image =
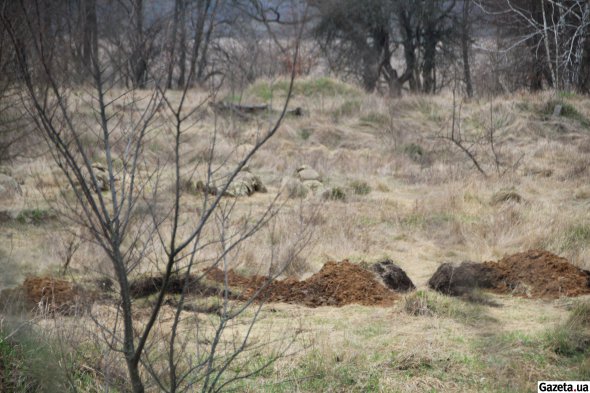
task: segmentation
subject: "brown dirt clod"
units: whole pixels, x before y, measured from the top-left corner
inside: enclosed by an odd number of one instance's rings
[[[269,281],[268,277],[256,276],[250,278],[241,276],[232,271],[228,271],[228,282],[230,286],[238,286],[244,288],[243,297],[247,298],[254,296],[268,302],[282,302],[300,304],[310,307],[329,306],[334,306],[338,307],[353,303],[370,306],[387,306],[393,304],[398,297],[396,293],[388,289],[377,280],[374,273],[348,261],[347,259],[341,262],[327,262],[319,272],[304,280],[300,281],[290,278],[283,280]],[[208,278],[219,282],[224,279],[224,273],[219,270],[213,270],[208,273]]]

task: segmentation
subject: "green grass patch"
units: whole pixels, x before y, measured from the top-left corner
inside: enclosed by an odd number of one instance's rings
[[[23,327],[13,333],[6,325],[0,331],[0,380],[4,386],[0,385],[1,391],[20,392],[50,392],[67,391],[65,374],[55,350],[54,346],[39,336],[29,327]]]
[[[306,97],[317,96],[349,96],[360,95],[360,91],[356,88],[352,86],[331,78],[323,77],[314,79],[296,80],[294,83],[292,93],[295,96],[302,96]],[[247,89],[247,95],[256,97],[266,102],[270,101],[276,97],[283,97],[287,94],[290,84],[290,80],[282,80],[274,83],[270,83],[263,81],[256,82]]]
[[[545,379],[552,380],[586,380],[590,374],[589,370],[590,324],[590,303],[583,302],[576,305],[571,311],[570,317],[565,321],[557,326],[539,334],[533,335],[520,331],[502,332],[485,336],[474,342],[474,349],[484,364],[483,375],[496,381],[495,388],[501,391],[535,391],[537,380]]]
[[[441,226],[457,220],[457,218],[455,214],[448,212],[435,212],[429,215],[421,212],[416,213],[411,213],[402,218],[400,222],[401,226],[410,229],[424,229]]]
[[[336,201],[345,201],[346,199],[346,194],[345,192],[342,188],[338,187],[334,187],[329,191],[328,195],[328,199]]]
[[[424,98],[420,98],[417,102],[416,106],[418,111],[427,119],[432,122],[439,123],[445,120],[445,116],[438,105],[429,100]]]
[[[313,130],[309,128],[303,128],[298,131],[298,133],[299,137],[303,140],[305,141],[309,139],[313,132]]]
[[[412,160],[416,162],[420,162],[423,158],[425,156],[425,152],[423,148],[419,145],[415,143],[408,143],[410,144],[403,145],[401,148],[402,152]]]
[[[547,347],[557,354],[566,357],[573,357],[584,356],[590,354],[590,302],[582,302],[574,306],[567,321],[566,321],[547,333],[545,338]]]
[[[339,107],[332,112],[332,116],[336,118],[345,117],[350,117],[357,114],[360,110],[361,106],[361,102],[355,99],[347,100]]]
[[[458,322],[473,325],[495,322],[492,318],[486,315],[484,305],[470,303],[460,299],[442,295],[438,293],[427,291],[419,290],[405,297],[404,309],[408,314],[416,316],[435,316],[452,319]]]
[[[365,115],[360,117],[359,122],[361,125],[378,126],[382,127],[386,125],[390,122],[390,118],[388,115],[378,112],[370,112]]]
[[[560,252],[577,249],[585,246],[589,244],[590,240],[590,224],[582,224],[580,225],[575,225],[568,228],[564,233],[561,241],[559,245]]]
[[[558,95],[559,95],[560,98],[565,99],[572,99],[578,97],[577,93],[573,91],[560,91]]]
[[[355,180],[350,183],[350,187],[355,195],[367,195],[371,192],[371,188],[369,184],[365,181],[359,180]]]
[[[17,222],[21,224],[28,224],[39,225],[49,220],[55,219],[57,216],[52,210],[39,208],[34,208],[32,209],[24,209],[19,212],[16,218]]]
[[[380,380],[382,370],[370,367],[371,361],[365,356],[359,356],[348,359],[344,359],[337,355],[326,357],[326,354],[316,350],[312,350],[298,362],[284,381],[270,381],[266,383],[258,381],[253,387],[257,391],[278,393],[298,391],[311,392],[379,392]]]
[[[554,110],[557,105],[561,105],[562,107],[561,116],[572,120],[577,122],[585,128],[590,128],[590,120],[580,113],[575,106],[567,102],[554,100],[549,100],[545,105],[543,109],[543,113],[545,116],[549,116],[553,115]]]

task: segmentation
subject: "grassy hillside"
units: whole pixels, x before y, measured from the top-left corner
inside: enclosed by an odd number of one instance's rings
[[[262,212],[282,189],[283,180],[305,164],[315,169],[334,198],[280,198],[284,204],[270,232],[261,230],[232,257],[231,267],[247,275],[267,270],[271,250],[261,246],[275,242],[287,249],[292,232],[302,214],[310,218],[314,235],[300,258],[284,274],[301,279],[316,273],[326,261],[347,259],[358,263],[390,258],[406,271],[419,290],[402,297],[391,307],[344,306],[311,308],[279,303],[265,304],[254,340],[294,338],[287,355],[261,374],[240,383],[236,390],[277,392],[364,391],[535,391],[537,380],[590,380],[588,298],[545,300],[487,294],[498,306],[472,303],[431,292],[425,284],[442,262],[499,260],[504,255],[535,248],[545,249],[569,259],[575,265],[590,271],[590,98],[572,95],[528,94],[464,101],[449,94],[388,99],[366,93],[330,78],[297,80],[291,107],[302,107],[304,116],[287,116],[278,134],[253,158],[249,169],[260,177],[270,192],[237,199],[239,215]],[[28,275],[59,275],[76,227],[67,228],[52,207],[65,183],[49,155],[19,160],[1,169],[19,182],[23,195],[5,196],[0,201],[0,289],[18,285]],[[196,120],[184,136],[183,155],[187,162],[197,162],[208,149],[208,134],[215,123],[219,127],[217,164],[223,166],[240,159],[275,113],[264,113],[247,120],[217,117],[209,107],[195,115]],[[108,271],[108,262],[94,243],[83,242],[73,256],[68,275],[79,281]],[[224,98],[233,102],[279,105],[289,85],[261,79],[241,94],[225,93]],[[152,133],[145,148],[149,151],[146,172],[171,150],[164,131]],[[36,320],[36,330],[55,339],[61,329],[75,325],[68,316]],[[89,360],[97,349],[86,343],[76,361],[100,369]],[[466,152],[450,140],[452,127],[485,173],[480,173]],[[252,364],[262,363],[272,355],[270,346],[250,354]],[[91,373],[82,375],[81,389],[91,391],[101,378]],[[198,208],[201,196],[187,190],[183,195],[184,206]],[[206,97],[205,92],[190,92],[189,102],[195,105]],[[96,306],[98,312],[108,314],[114,308],[107,303]],[[143,272],[159,270],[157,263],[143,265]],[[556,104],[562,106],[561,116],[553,115]],[[90,317],[79,319],[92,330]],[[79,117],[92,116],[80,108]],[[173,170],[166,163],[162,173]]]

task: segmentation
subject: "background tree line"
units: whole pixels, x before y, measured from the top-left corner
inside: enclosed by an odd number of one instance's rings
[[[328,70],[341,77],[356,80],[368,91],[380,90],[396,96],[405,91],[433,94],[460,80],[466,95],[494,93],[524,88],[535,90],[553,88],[586,92],[589,87],[589,44],[590,6],[583,0],[369,0],[360,2],[351,0],[307,0],[310,11],[304,38],[309,46],[318,46]],[[83,83],[88,76],[88,68],[93,55],[108,58],[109,76],[124,86],[143,88],[154,79],[170,88],[182,88],[189,74],[193,75],[189,83],[193,86],[216,79],[240,85],[285,71],[275,60],[289,50],[280,38],[296,33],[289,22],[307,3],[276,0],[72,0],[57,2],[46,0],[3,1],[2,11],[6,21],[21,31],[17,51],[10,51],[6,44],[6,34],[2,26],[2,80],[14,80],[9,66],[17,55],[26,58],[31,67],[41,66],[33,57],[30,45],[39,44],[50,60],[48,65],[62,70],[72,84]],[[263,34],[270,23],[281,27],[270,45]],[[474,87],[474,71],[480,84]]]

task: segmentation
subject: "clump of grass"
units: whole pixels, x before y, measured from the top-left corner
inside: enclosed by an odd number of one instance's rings
[[[350,183],[350,187],[355,195],[367,195],[371,192],[371,188],[369,184],[365,181],[359,180],[355,180]]]
[[[324,77],[318,78],[295,81],[292,92],[293,96],[303,96],[307,97],[316,96],[351,96],[359,94],[358,90],[351,86],[331,78]],[[262,81],[256,83],[249,87],[247,93],[264,101],[269,101],[274,97],[287,95],[290,83],[288,80],[282,80],[272,84]]]
[[[384,126],[388,124],[390,119],[388,118],[390,117],[385,114],[377,112],[370,112],[362,117],[361,116],[359,120],[361,124],[373,125],[380,126]]]
[[[576,92],[572,91],[560,91],[559,94],[560,98],[575,98],[578,96]]]
[[[235,94],[230,94],[226,96],[223,100],[225,102],[235,103],[239,103],[242,102],[243,95],[241,94],[237,94],[233,93]]]
[[[572,250],[579,248],[587,244],[590,240],[590,224],[581,224],[577,225],[571,226],[564,232],[562,240],[559,248],[561,252]]]
[[[377,369],[369,367],[368,357],[366,355],[344,356],[331,353],[327,355],[324,351],[312,350],[296,364],[291,372],[291,378],[273,384],[272,389],[260,389],[260,385],[256,387],[257,391],[289,392],[296,391],[314,392],[318,391],[375,392],[379,391],[381,372]]]
[[[402,145],[402,150],[404,154],[408,156],[411,159],[416,162],[420,162],[423,158],[425,154],[424,149],[419,145],[415,143],[410,143],[403,146]]]
[[[354,100],[346,100],[340,107],[335,110],[332,114],[335,118],[344,117],[349,117],[356,114],[360,111],[361,106],[361,102],[357,100],[353,99]]]
[[[507,202],[514,202],[518,203],[522,202],[523,198],[515,190],[511,189],[506,189],[495,192],[490,201],[491,206],[495,206]]]
[[[5,327],[0,332],[0,380],[5,391],[21,392],[38,391],[65,391],[63,371],[56,360],[56,355],[52,346],[44,341],[30,328],[22,328],[12,332]]]
[[[546,339],[547,346],[554,352],[559,355],[567,357],[573,357],[590,353],[590,302],[582,302],[574,306],[568,320],[558,326],[547,334]]]
[[[418,212],[413,212],[401,218],[400,223],[402,227],[409,229],[419,229],[423,230],[429,228],[434,228],[454,222],[458,222],[457,216],[450,212],[433,212],[429,214],[422,211],[416,211]],[[464,222],[468,222],[472,219],[469,217],[463,217]]]
[[[312,130],[308,128],[303,128],[299,130],[298,134],[301,139],[305,141],[309,139],[312,134]]]
[[[463,323],[470,324],[474,324],[487,321],[489,322],[491,318],[483,316],[483,309],[481,305],[469,303],[457,298],[448,297],[434,292],[419,290],[405,297],[404,306],[405,313],[415,316],[436,316],[446,318],[450,318]]]
[[[419,98],[417,102],[417,109],[424,117],[433,122],[439,123],[444,120],[444,117],[440,107],[433,102],[425,98]]]
[[[288,179],[282,186],[282,188],[288,197],[292,199],[302,199],[306,197],[309,193],[309,189],[302,184],[302,183],[295,179]]]
[[[38,225],[56,217],[55,213],[50,210],[46,209],[38,208],[32,209],[24,209],[19,212],[16,218],[17,221],[22,224],[31,224]]]
[[[549,116],[553,114],[554,110],[557,105],[561,105],[562,109],[561,112],[561,116],[565,117],[578,122],[585,128],[590,128],[590,120],[580,113],[575,106],[567,102],[554,100],[549,100],[545,105],[543,109],[543,115]]]
[[[327,195],[327,199],[337,201],[345,201],[346,199],[346,194],[344,190],[342,188],[338,187],[333,187],[328,191]]]

